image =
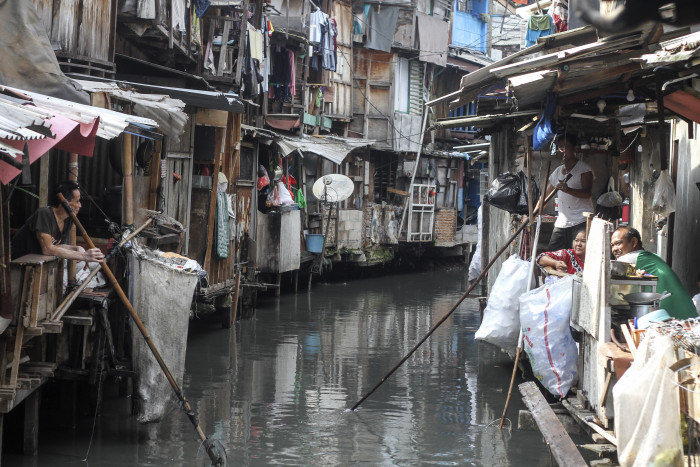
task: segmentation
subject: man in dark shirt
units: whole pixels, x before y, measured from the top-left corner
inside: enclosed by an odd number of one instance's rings
[[[58,194],[61,193],[69,203],[76,215],[81,207],[79,185],[74,182],[68,181],[61,183],[57,186],[50,206],[41,208],[29,217],[23,226],[14,236],[11,241],[12,259],[16,259],[28,254],[39,254],[58,257],[71,260],[84,261],[101,261],[104,257],[101,251],[96,248],[85,250],[81,247],[68,245],[68,238],[72,223],[71,218],[58,199]]]

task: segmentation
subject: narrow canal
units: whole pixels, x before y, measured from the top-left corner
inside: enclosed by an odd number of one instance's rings
[[[505,401],[511,366],[499,351],[473,340],[479,317],[476,299],[468,299],[399,370],[354,412],[346,411],[376,384],[452,306],[467,286],[465,273],[460,270],[388,276],[342,283],[316,284],[312,293],[261,298],[255,320],[240,322],[230,334],[212,324],[194,322],[190,329],[184,391],[199,414],[205,432],[227,447],[229,465],[255,466],[284,465],[319,466],[406,466],[429,465],[521,466],[549,465],[550,456],[539,432],[523,431],[502,432],[488,424],[499,417]],[[161,424],[140,425],[130,416],[127,402],[106,389],[101,415],[95,419],[85,413],[72,428],[66,419],[50,414],[41,417],[39,457],[21,457],[6,446],[4,465],[39,466],[176,466],[207,465],[207,459],[188,420],[175,403]],[[515,424],[522,405],[517,389],[508,415]]]

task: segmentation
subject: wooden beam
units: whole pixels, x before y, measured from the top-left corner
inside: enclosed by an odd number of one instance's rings
[[[213,239],[215,215],[216,211],[216,202],[218,186],[218,175],[222,159],[222,137],[221,132],[218,128],[215,133],[215,156],[214,167],[212,173],[212,185],[209,208],[207,227],[207,237],[205,259],[204,267],[205,271],[210,271],[212,250],[214,245]]]
[[[248,6],[249,4],[248,0],[243,0],[242,7],[243,10],[242,17],[238,47],[238,55],[234,78],[234,82],[238,87],[240,93],[241,81],[241,73],[244,60],[243,59],[246,41],[246,34],[248,22],[247,19]]]
[[[551,451],[554,458],[560,466],[579,466],[583,467],[588,465],[569,436],[561,423],[534,382],[530,381],[519,385],[519,389],[523,397],[523,401],[531,413],[536,422],[538,427]]]

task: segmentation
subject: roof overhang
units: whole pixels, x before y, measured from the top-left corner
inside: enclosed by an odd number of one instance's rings
[[[242,125],[242,130],[248,133],[264,135],[274,140],[282,154],[286,157],[296,151],[300,151],[302,154],[307,152],[315,154],[336,164],[341,164],[345,159],[353,150],[371,146],[376,140],[372,140],[355,138],[346,138],[334,136],[313,136],[307,135],[302,138],[283,135],[270,130],[253,127],[246,125]]]

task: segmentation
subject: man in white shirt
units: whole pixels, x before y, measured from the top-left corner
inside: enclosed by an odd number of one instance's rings
[[[593,181],[595,177],[592,168],[587,164],[576,157],[574,151],[576,140],[574,135],[567,134],[557,140],[557,150],[562,156],[563,164],[555,169],[549,178],[545,196],[549,195],[555,188],[559,188],[558,197],[558,214],[548,246],[546,251],[554,251],[571,247],[576,233],[585,228],[586,221],[583,212],[593,212],[593,205],[591,197]],[[568,174],[572,174],[568,181],[564,181]]]

